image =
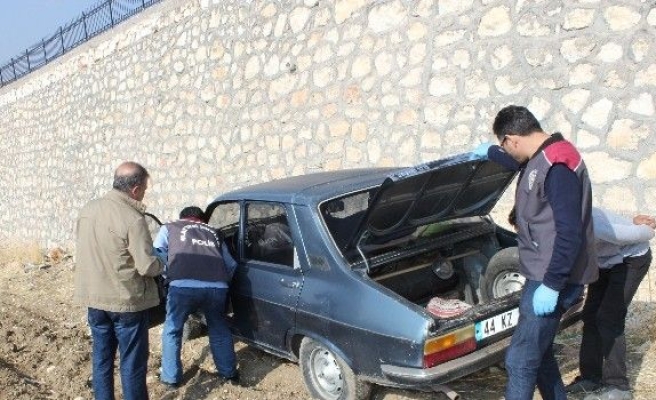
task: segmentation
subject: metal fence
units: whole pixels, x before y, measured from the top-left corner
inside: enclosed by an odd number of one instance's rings
[[[104,1],[82,13],[81,17],[67,25],[61,27],[52,36],[45,38],[5,64],[0,67],[0,88],[37,69],[97,35],[111,28],[135,14],[162,0],[104,0]]]

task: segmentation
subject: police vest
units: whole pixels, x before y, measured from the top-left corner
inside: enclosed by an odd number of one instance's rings
[[[580,155],[571,143],[565,140],[558,134],[554,134],[555,142],[549,145],[529,160],[518,182],[516,193],[516,219],[519,227],[518,244],[520,259],[520,272],[528,279],[542,281],[552,257],[556,233],[553,217],[553,212],[546,198],[545,179],[551,167],[557,163],[564,164],[578,176],[582,190],[581,210],[583,233],[582,246],[570,273],[567,283],[578,284],[586,284],[596,281],[598,274],[592,226],[591,207],[592,199],[591,186],[586,167]]]
[[[180,220],[167,224],[169,244],[168,258],[169,262],[167,274],[170,281],[185,279],[213,282],[225,282],[229,280],[221,250],[221,242],[215,230],[207,224],[186,220]]]

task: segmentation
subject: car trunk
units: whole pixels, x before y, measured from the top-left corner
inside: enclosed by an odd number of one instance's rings
[[[519,287],[515,283],[509,290],[489,280],[498,278],[486,276],[490,262],[496,260],[494,255],[515,244],[515,234],[497,226],[488,215],[514,177],[514,172],[505,170],[499,165],[486,160],[474,159],[465,154],[397,171],[386,178],[379,187],[346,196],[323,203],[321,209],[327,227],[337,246],[354,270],[359,270],[377,283],[413,303],[429,310],[439,319],[447,318],[452,319],[464,314],[478,313],[470,307],[492,302]],[[507,275],[518,269],[518,264],[500,270]],[[508,263],[518,263],[518,258],[504,257],[502,261]],[[435,304],[445,311],[437,314]],[[478,307],[482,311],[489,307]]]
[[[498,273],[498,268],[491,272],[488,267],[496,254],[513,243],[508,238],[509,233],[495,225],[489,218],[471,218],[466,220],[457,220],[441,224],[439,232],[421,240],[408,241],[390,251],[384,251],[370,257],[367,264],[363,262],[354,264],[352,268],[363,270],[372,280],[418,306],[427,307],[431,301],[443,304],[447,309],[459,306],[463,308],[491,302],[505,294],[509,294],[512,288],[500,293],[492,293],[491,286],[488,281],[496,277],[485,276],[487,272]],[[518,271],[518,264],[514,264],[513,259],[504,259],[508,266],[504,271]],[[445,318],[454,317],[447,312],[442,314]]]

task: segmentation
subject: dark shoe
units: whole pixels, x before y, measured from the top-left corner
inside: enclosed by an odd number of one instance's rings
[[[578,376],[569,384],[565,386],[565,391],[572,394],[575,393],[591,393],[596,391],[601,388],[601,384],[587,379],[582,378]]]
[[[630,391],[626,390],[621,390],[615,387],[608,387],[597,393],[587,395],[583,400],[632,400],[632,395]]]
[[[177,390],[179,387],[179,383],[173,383],[167,382],[160,380],[160,383],[168,390]]]
[[[234,385],[239,385],[240,383],[240,377],[239,372],[236,372],[233,376],[229,377],[226,377],[219,375],[222,380],[229,382]]]

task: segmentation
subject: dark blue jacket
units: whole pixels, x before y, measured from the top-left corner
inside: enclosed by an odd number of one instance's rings
[[[592,228],[591,209],[591,188],[585,164],[577,150],[558,133],[548,139],[525,165],[520,165],[498,146],[493,146],[488,153],[489,158],[511,169],[521,170],[516,191],[516,211],[521,269],[522,274],[528,279],[540,281],[555,290],[560,290],[567,284],[585,284],[595,281],[598,275]]]

